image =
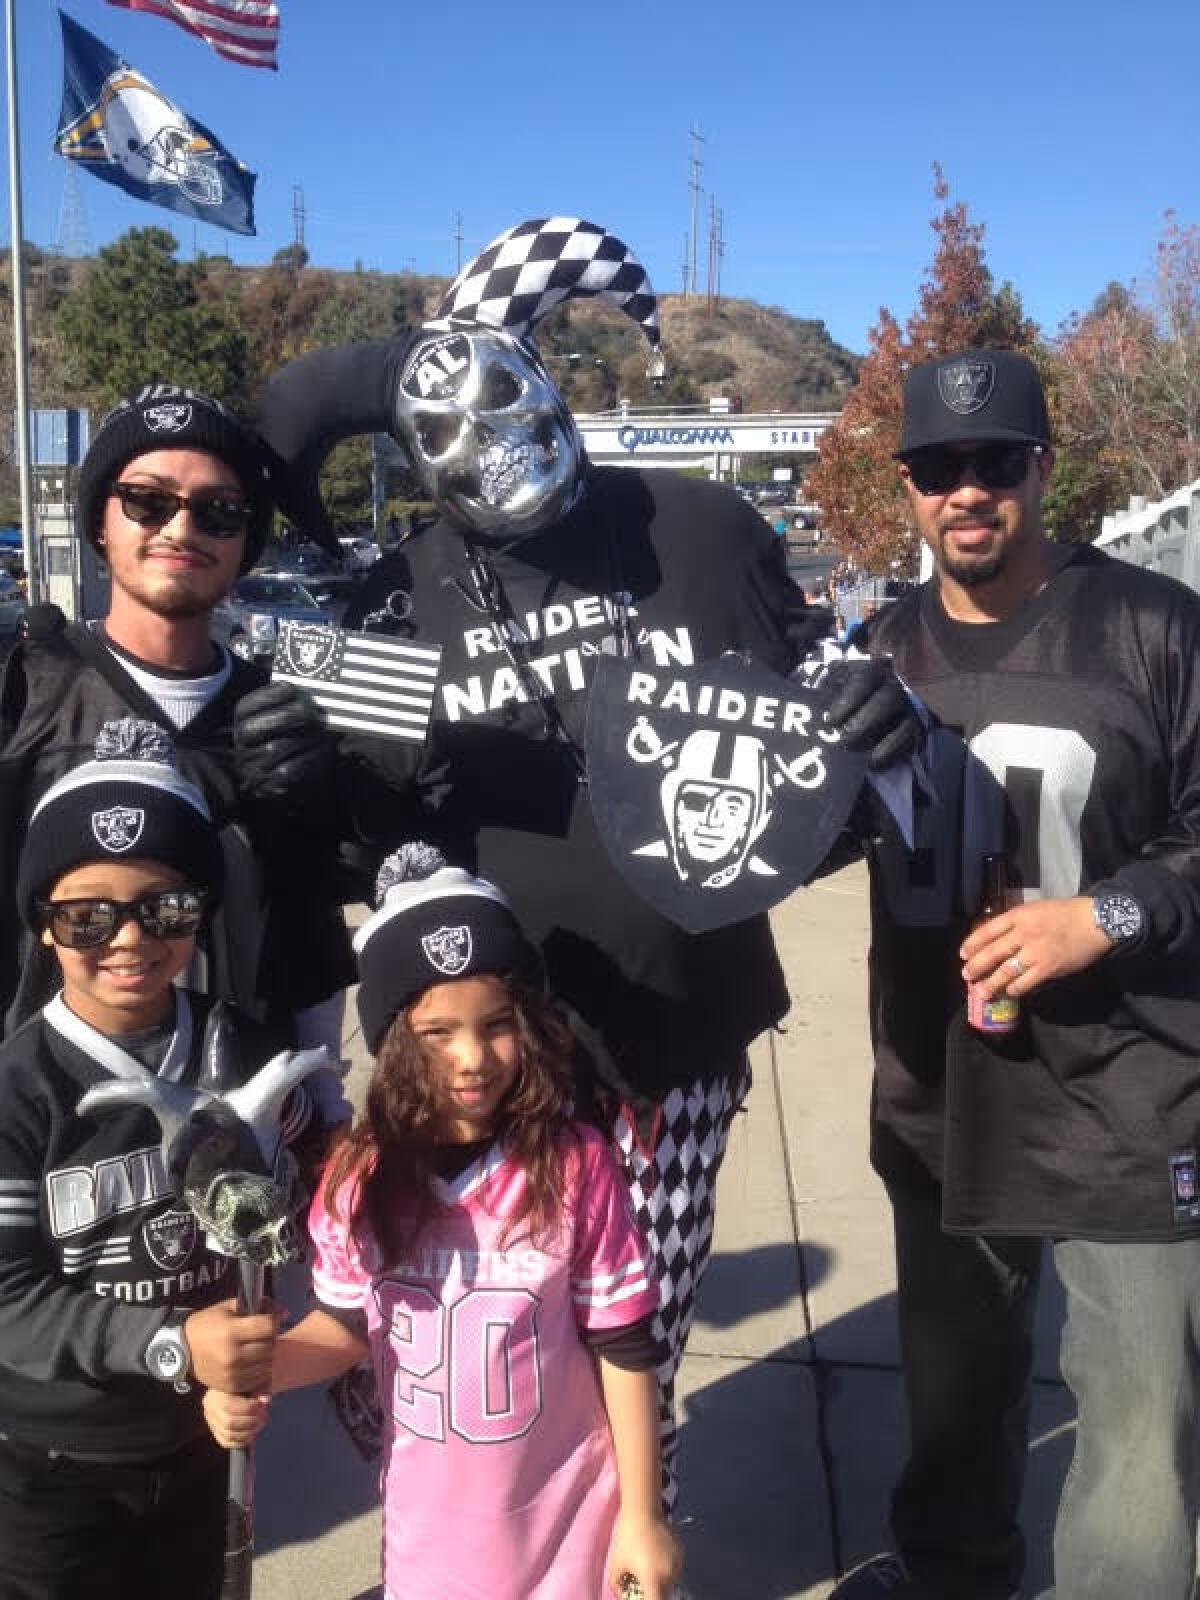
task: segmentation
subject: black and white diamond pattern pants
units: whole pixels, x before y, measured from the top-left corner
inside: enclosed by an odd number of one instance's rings
[[[671,1089],[662,1103],[649,1149],[640,1141],[629,1113],[622,1107],[613,1124],[613,1138],[629,1187],[638,1223],[650,1247],[659,1286],[659,1306],[654,1325],[657,1360],[664,1507],[671,1512],[677,1500],[675,1382],[694,1315],[696,1296],[709,1259],[715,1218],[715,1189],[732,1121],[750,1086],[750,1065],[744,1060],[736,1073]]]

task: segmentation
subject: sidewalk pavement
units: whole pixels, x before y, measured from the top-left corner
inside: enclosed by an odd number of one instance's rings
[[[772,918],[794,1003],[784,1032],[759,1041],[752,1053],[755,1083],[746,1114],[736,1121],[719,1185],[716,1242],[681,1376],[682,1531],[686,1549],[685,1583],[693,1600],[822,1600],[837,1575],[886,1545],[888,1491],[905,1454],[905,1421],[897,1361],[891,1233],[887,1202],[866,1155],[870,1066],[865,1007],[867,912],[865,869],[857,864],[791,897]],[[318,1391],[281,1398],[259,1452],[259,1511],[254,1600],[378,1600],[379,1533],[374,1476],[354,1455]],[[1069,1399],[1057,1378],[1056,1355],[1061,1299],[1052,1278],[1043,1293],[1024,1523],[1031,1547],[1027,1594],[1037,1594],[1049,1581],[1050,1534],[1061,1481],[1070,1457],[1072,1425]],[[350,1011],[347,1050],[354,1060],[352,1092],[360,1092],[368,1065]]]

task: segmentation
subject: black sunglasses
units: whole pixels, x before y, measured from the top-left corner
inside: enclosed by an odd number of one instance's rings
[[[186,937],[195,933],[203,922],[208,899],[207,890],[182,888],[149,892],[129,901],[94,898],[36,901],[36,908],[43,928],[48,928],[57,944],[76,950],[96,948],[110,941],[125,921],[132,918],[143,932],[153,938],[170,939]]]
[[[108,492],[119,499],[126,518],[143,527],[162,526],[169,522],[183,509],[188,509],[197,528],[205,535],[220,539],[233,538],[246,531],[251,515],[251,508],[245,500],[232,492],[223,490],[204,491],[188,498],[168,490],[140,483],[114,482]]]
[[[1032,456],[1041,455],[1041,447],[1014,443],[991,443],[960,453],[948,447],[931,447],[916,451],[904,458],[911,481],[917,490],[923,495],[944,494],[957,487],[968,469],[981,487],[990,490],[1005,490],[1017,487],[1024,479]]]

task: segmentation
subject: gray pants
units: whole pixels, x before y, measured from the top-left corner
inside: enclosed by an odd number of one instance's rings
[[[1190,1600],[1195,1585],[1197,1520],[1200,1515],[1200,1474],[1198,1470],[1197,1393],[1200,1376],[1200,1238],[1163,1242],[1105,1243],[1071,1240],[1057,1243],[1054,1258],[1067,1295],[1067,1320],[1062,1342],[1062,1368],[1078,1407],[1075,1451],[1060,1505],[1055,1535],[1056,1600],[1127,1600],[1138,1595],[1160,1600]]]

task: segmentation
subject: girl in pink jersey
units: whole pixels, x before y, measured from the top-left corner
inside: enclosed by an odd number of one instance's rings
[[[384,1584],[387,1600],[611,1600],[634,1578],[646,1600],[668,1600],[681,1563],[678,1543],[661,1514],[656,1383],[651,1325],[658,1295],[621,1176],[603,1137],[570,1118],[570,1036],[535,982],[539,964],[499,890],[416,844],[390,857],[379,874],[380,907],[355,938],[361,979],[358,1002],[366,1042],[376,1059],[364,1115],[331,1162],[311,1212],[315,1291],[321,1306],[278,1340],[272,1374],[275,1391],[329,1380],[370,1355],[383,1405]],[[207,1392],[204,1406],[214,1435],[225,1446],[247,1444],[265,1423],[267,1400]]]

